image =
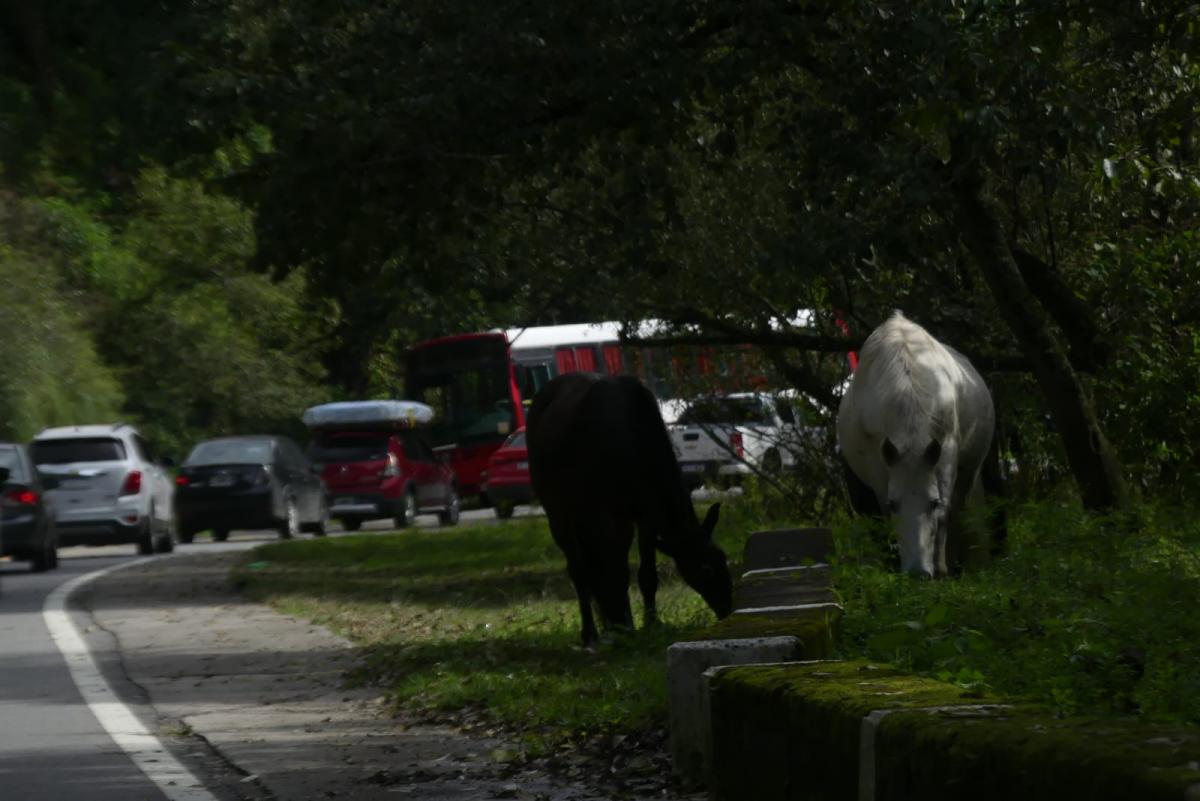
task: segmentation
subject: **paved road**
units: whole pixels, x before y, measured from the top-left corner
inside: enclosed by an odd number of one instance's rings
[[[42,574],[29,573],[25,563],[0,563],[0,708],[0,797],[8,801],[34,801],[78,798],[93,801],[161,801],[162,795],[103,730],[76,687],[64,660],[48,631],[42,614],[46,598],[54,589],[72,578],[137,558],[132,545],[95,548],[70,548],[61,550],[59,569]],[[203,541],[179,548],[180,553],[245,549],[277,538],[272,533],[235,533],[224,545]],[[119,677],[116,650],[98,654],[103,672]],[[482,524],[495,519],[490,510],[464,512],[464,524]],[[418,518],[420,528],[436,526],[435,517]],[[383,521],[364,527],[373,530],[387,530]],[[81,629],[88,625],[86,618],[76,615],[74,619]],[[104,632],[92,632],[86,637],[93,640],[107,636]],[[216,769],[210,765],[198,774]]]

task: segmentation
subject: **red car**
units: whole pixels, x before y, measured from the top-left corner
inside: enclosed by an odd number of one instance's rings
[[[372,401],[329,404],[308,410],[303,418],[314,434],[307,455],[318,466],[328,492],[330,517],[338,520],[346,530],[356,531],[365,520],[392,519],[399,528],[411,525],[418,514],[436,513],[443,525],[455,525],[459,520],[461,504],[454,472],[444,459],[435,454],[427,440],[427,426],[433,411],[422,405],[404,401]]]
[[[489,459],[483,485],[483,490],[494,507],[497,518],[506,519],[512,518],[516,504],[527,504],[533,502],[533,496],[525,437],[525,428],[521,427],[508,437]]]

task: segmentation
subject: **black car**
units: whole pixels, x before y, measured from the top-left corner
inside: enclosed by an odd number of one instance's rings
[[[0,442],[0,469],[8,470],[8,475],[0,487],[0,554],[18,560],[31,562],[32,571],[41,572],[58,566],[58,536],[55,524],[52,504],[46,499],[44,482],[52,480],[42,478],[37,471],[24,445]]]
[[[293,441],[282,436],[242,436],[208,440],[197,445],[183,463],[176,478],[175,505],[179,540],[190,544],[198,532],[211,529],[215,540],[224,542],[232,529],[276,529],[282,538],[290,538],[305,530],[323,537],[328,517],[326,490],[316,469]]]

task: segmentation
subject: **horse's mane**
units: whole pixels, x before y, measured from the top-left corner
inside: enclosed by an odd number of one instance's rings
[[[964,380],[963,370],[952,353],[919,325],[905,318],[900,311],[895,311],[891,317],[868,337],[861,352],[860,372],[866,365],[868,372],[864,396],[858,399],[861,404],[875,406],[883,413],[873,418],[881,421],[889,434],[906,433],[915,438],[941,439],[956,427],[954,398],[946,398],[944,393]],[[896,442],[901,451],[910,443]]]

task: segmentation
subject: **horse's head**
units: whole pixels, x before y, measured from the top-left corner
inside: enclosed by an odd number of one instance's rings
[[[700,594],[718,617],[724,618],[732,612],[733,602],[732,598],[733,590],[732,581],[724,551],[713,542],[713,532],[719,516],[720,503],[715,503],[709,509],[695,536],[689,539],[684,547],[680,547],[675,556],[676,567],[684,581]]]
[[[882,442],[882,457],[888,469],[886,507],[897,531],[902,571],[921,578],[946,575],[945,547],[946,529],[946,504],[949,498],[944,498],[938,468],[943,456],[941,442],[933,438],[924,450],[900,452],[889,438]]]

